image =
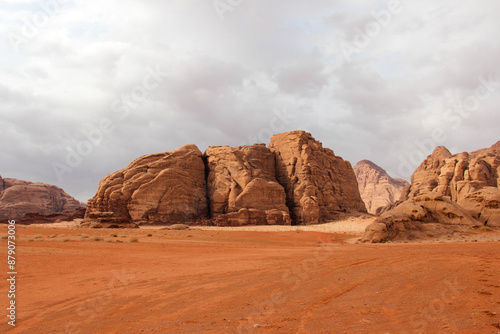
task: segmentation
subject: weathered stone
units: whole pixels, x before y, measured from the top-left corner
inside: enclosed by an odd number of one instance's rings
[[[162,223],[170,224],[179,222],[192,224],[208,217],[205,175],[205,166],[202,159],[202,154],[195,145],[186,145],[170,152],[147,155],[135,160],[126,168],[105,177],[100,183],[97,193],[88,203],[86,216],[102,217],[97,212],[113,212],[114,217],[131,222]]]
[[[49,215],[55,213],[60,213],[66,211],[74,211],[82,207],[81,203],[69,195],[62,189],[53,185],[31,182],[8,178],[4,179],[0,177],[0,220],[5,219],[13,219],[18,218],[26,214],[30,214]]]
[[[230,225],[230,221],[234,225],[247,225],[278,224],[291,225],[291,220],[286,203],[285,189],[275,180],[275,157],[265,145],[261,145],[241,146],[237,147],[219,146],[209,147],[204,154],[207,166],[208,174],[207,182],[211,216],[215,219],[215,225]]]
[[[276,157],[276,173],[278,182],[286,189],[287,203],[293,219],[300,224],[315,224],[336,219],[344,212],[366,212],[365,206],[360,196],[356,179],[350,163],[334,155],[333,151],[322,147],[322,143],[316,140],[308,133],[304,131],[294,131],[272,136],[269,147]]]
[[[437,224],[442,228],[446,226],[463,226],[476,227],[481,225],[500,226],[500,191],[499,187],[500,163],[500,141],[490,148],[480,150],[470,153],[464,153],[453,155],[444,147],[437,147],[433,153],[419,166],[412,176],[412,184],[404,201],[382,215],[371,227],[366,229],[363,240],[374,242],[381,240],[389,240],[411,225],[421,230],[432,224]],[[425,209],[425,215],[416,217],[411,212]],[[392,222],[406,220],[401,228]],[[381,228],[380,223],[386,224],[386,228]]]
[[[473,218],[471,214],[448,197],[437,194],[428,194],[419,196],[403,202],[393,209],[383,214],[367,227],[361,241],[376,243],[395,239],[397,238],[402,240],[422,238],[426,237],[425,231],[435,230],[436,225],[440,225],[445,229],[452,231],[459,227],[473,227],[483,225],[479,221]]]

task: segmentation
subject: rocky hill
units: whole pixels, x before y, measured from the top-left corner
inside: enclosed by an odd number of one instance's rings
[[[394,208],[386,212],[371,225],[367,229],[363,238],[364,241],[378,242],[391,239],[397,236],[419,235],[425,233],[426,229],[435,229],[438,223],[441,230],[445,226],[454,228],[468,226],[485,226],[500,227],[500,142],[496,142],[492,147],[469,153],[465,152],[453,155],[444,147],[437,147],[431,155],[426,158],[413,174],[411,179],[412,183],[408,193],[402,202]]]
[[[409,185],[409,183],[403,179],[393,178],[389,176],[385,170],[368,160],[364,160],[357,163],[353,168],[357,179],[360,195],[364,202],[369,213],[374,214],[379,214],[382,209],[393,204],[400,199],[401,196]]]
[[[48,215],[68,211],[74,211],[82,207],[80,202],[69,195],[62,189],[53,185],[25,181],[9,178],[3,179],[0,175],[0,220],[9,219],[14,219],[22,216],[26,214],[35,214]]]
[[[210,224],[225,226],[234,226],[256,224],[314,224],[336,219],[351,213],[366,212],[365,206],[360,197],[355,176],[350,163],[335,155],[331,150],[325,148],[308,133],[303,131],[294,131],[273,136],[269,148],[262,144],[235,147],[223,146],[209,147],[204,154],[194,145],[187,145],[173,151],[148,155],[135,160],[128,167],[105,177],[100,183],[96,195],[88,202],[86,218],[109,223],[113,218],[115,223],[162,224],[186,223],[191,225]]]

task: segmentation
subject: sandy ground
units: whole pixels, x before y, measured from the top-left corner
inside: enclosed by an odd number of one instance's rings
[[[183,231],[169,231],[157,229],[111,230],[89,230],[65,226],[18,226],[17,263],[17,327],[11,329],[4,314],[0,327],[0,332],[19,333],[448,333],[500,333],[500,231],[474,231],[447,239],[437,239],[424,243],[382,244],[351,244],[347,242],[360,234],[361,224],[344,221],[316,227],[287,227],[229,228],[208,228]],[[5,310],[7,306],[7,286],[2,284],[0,309]],[[3,237],[0,243],[2,254],[6,254],[7,242]],[[4,274],[8,271],[5,259],[0,266]],[[8,229],[0,225],[0,235],[5,236]]]

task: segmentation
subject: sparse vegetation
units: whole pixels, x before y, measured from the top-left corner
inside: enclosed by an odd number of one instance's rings
[[[8,239],[8,235],[3,235],[0,237],[2,240],[7,239]]]
[[[152,237],[154,235],[151,234],[147,234],[147,237]]]
[[[71,240],[71,239],[67,237],[62,239],[61,240],[61,241],[66,242]]]
[[[81,236],[83,239],[88,238],[89,238],[89,235],[85,234],[82,234]]]
[[[43,239],[43,235],[42,234],[38,234],[33,237],[35,239]]]
[[[129,242],[138,242],[139,241],[138,238],[134,237],[133,237],[129,239]]]
[[[110,237],[116,238],[117,236],[118,238],[118,235],[113,233],[109,235],[111,236]]]
[[[94,239],[92,240],[97,241],[101,241],[104,239],[101,237],[96,236],[92,238]]]
[[[492,231],[491,227],[487,226],[488,225],[484,225],[479,228],[479,229],[483,231]]]
[[[105,242],[114,242],[114,240],[112,239],[105,239]]]

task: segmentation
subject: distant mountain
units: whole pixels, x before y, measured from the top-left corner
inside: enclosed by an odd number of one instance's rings
[[[0,175],[0,220],[7,219],[14,219],[22,216],[26,214],[38,214],[47,215],[67,211],[73,211],[82,207],[81,203],[69,195],[62,189],[53,185],[31,182],[9,178],[3,179]]]
[[[393,204],[400,199],[400,197],[405,187],[409,186],[408,182],[402,179],[390,177],[385,170],[369,160],[364,160],[357,163],[353,168],[356,176],[361,197],[363,200],[369,213],[373,214],[377,214],[380,209]]]

